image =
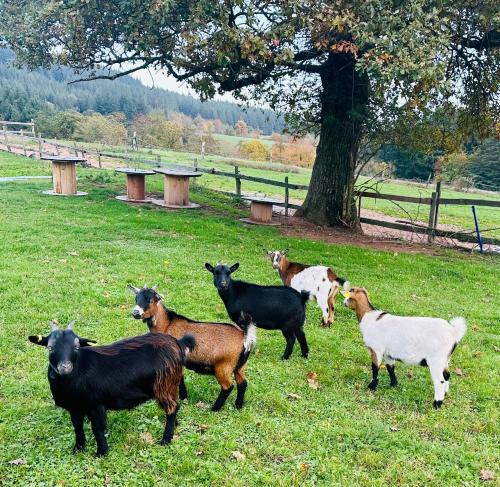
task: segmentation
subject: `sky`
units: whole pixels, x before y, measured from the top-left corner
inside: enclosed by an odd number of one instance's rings
[[[188,87],[186,82],[180,82],[163,72],[151,69],[148,70],[144,69],[131,74],[132,77],[141,81],[145,85],[149,87],[155,87],[173,91],[187,95],[191,95],[195,98],[199,99],[199,97],[194,90]],[[223,95],[216,95],[213,99],[238,103],[230,93],[227,93]]]

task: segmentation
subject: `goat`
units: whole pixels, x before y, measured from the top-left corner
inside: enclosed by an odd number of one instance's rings
[[[262,286],[232,279],[230,275],[238,269],[239,262],[230,267],[218,263],[215,267],[205,262],[206,269],[213,274],[213,281],[231,319],[236,321],[242,312],[251,315],[257,327],[273,330],[277,329],[281,330],[286,340],[286,347],[282,358],[286,360],[290,357],[296,338],[300,344],[302,356],[307,358],[309,350],[303,328],[305,317],[305,304],[309,298],[309,293],[305,292],[300,293],[292,288],[283,286]]]
[[[52,332],[44,337],[40,335],[27,337],[33,343],[47,347],[49,353],[48,380],[55,404],[69,411],[75,432],[75,452],[83,450],[86,442],[83,426],[85,417],[89,418],[97,444],[97,457],[107,454],[108,446],[105,435],[107,410],[117,410],[130,409],[154,397],[166,413],[167,417],[161,444],[165,445],[171,442],[173,436],[178,408],[177,401],[178,391],[184,363],[189,352],[195,346],[195,338],[186,334],[180,341],[163,334],[153,333],[122,340],[109,345],[88,347],[93,341],[77,336],[73,330],[74,321],[63,331],[54,322],[50,322]]]
[[[291,287],[300,292],[305,291],[309,292],[311,298],[316,299],[318,306],[322,312],[322,327],[330,327],[334,320],[335,304],[335,298],[340,286],[344,284],[345,279],[338,277],[332,269],[326,266],[318,265],[313,266],[289,261],[286,255],[289,250],[277,251],[266,251],[272,262],[272,267],[277,270],[284,285]]]
[[[195,337],[197,344],[186,363],[187,368],[199,373],[214,374],[221,387],[220,393],[212,408],[215,412],[222,408],[233,388],[231,376],[234,372],[237,388],[237,395],[235,407],[239,409],[243,406],[247,382],[245,375],[245,369],[249,355],[256,342],[256,331],[250,316],[246,314],[240,314],[236,320],[239,326],[229,323],[214,323],[194,321],[176,313],[165,306],[155,287],[151,288],[145,287],[140,289],[130,285],[128,287],[135,295],[135,304],[132,314],[135,319],[141,319],[146,322],[151,331],[166,333],[177,338],[187,333]],[[188,397],[183,377],[180,384],[180,396],[182,400]]]
[[[378,385],[378,373],[382,360],[384,359],[392,387],[396,387],[395,360],[414,365],[428,366],[434,386],[434,398],[433,407],[440,408],[449,389],[449,374],[448,363],[451,355],[466,332],[467,326],[463,317],[453,318],[449,323],[445,319],[425,317],[404,317],[392,315],[374,308],[370,302],[367,291],[363,288],[353,288],[346,292],[342,292],[345,305],[356,312],[364,342],[371,354],[372,364],[372,380],[367,388],[375,390]],[[349,290],[350,286],[346,283],[345,287]]]

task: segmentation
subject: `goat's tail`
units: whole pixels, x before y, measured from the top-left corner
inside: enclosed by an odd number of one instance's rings
[[[184,354],[184,358],[186,358],[189,353],[193,350],[196,345],[196,341],[193,335],[187,334],[186,334],[178,341],[179,347],[183,350]]]
[[[450,324],[452,325],[455,330],[455,338],[457,344],[461,339],[462,339],[466,332],[467,328],[466,320],[462,317],[457,317],[450,320]]]
[[[342,278],[337,276],[334,280],[335,281],[341,286],[343,286],[346,281],[346,279]]]

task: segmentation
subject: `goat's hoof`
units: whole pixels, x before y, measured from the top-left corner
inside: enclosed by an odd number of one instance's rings
[[[396,387],[398,384],[398,382],[396,381],[391,381],[390,386],[392,387]]]
[[[213,407],[212,405],[211,411],[216,412],[220,411],[222,407],[223,406],[215,405]]]
[[[303,353],[301,356],[306,359],[308,358],[308,353],[303,354],[305,353]]]
[[[241,409],[243,406],[243,402],[235,402],[235,408],[237,409]]]
[[[73,448],[73,453],[76,453],[81,452],[85,450],[85,444],[75,444]]]
[[[171,443],[172,439],[173,438],[166,438],[165,440],[165,438],[160,441],[160,445],[165,446],[169,445]]]
[[[377,388],[378,384],[378,380],[373,380],[368,384],[367,388],[373,391]]]
[[[96,452],[96,457],[102,457],[107,455],[108,451],[108,449],[98,449]]]
[[[287,356],[283,355],[282,358],[282,360],[288,360],[290,357],[290,355]]]
[[[433,406],[436,410],[437,409],[441,408],[443,402],[442,400],[438,401],[434,400],[433,402]]]

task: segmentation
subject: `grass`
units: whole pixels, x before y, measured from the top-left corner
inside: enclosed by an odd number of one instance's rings
[[[105,183],[91,170],[80,171],[79,188],[90,193],[86,198],[58,198],[40,194],[51,184],[47,181],[0,183],[0,296],[0,484],[30,486],[79,485],[279,485],[433,485],[437,486],[480,485],[480,469],[491,470],[499,479],[498,423],[498,334],[500,265],[495,257],[472,257],[449,251],[438,256],[373,251],[350,245],[337,245],[281,236],[277,228],[245,226],[234,218],[243,212],[232,200],[204,188],[194,188],[192,200],[211,205],[200,211],[169,212],[145,206],[129,206],[113,199],[123,187],[123,177],[111,174]],[[427,369],[397,365],[400,386],[390,390],[385,372],[376,394],[366,389],[370,373],[369,353],[364,348],[354,314],[339,304],[332,329],[319,328],[320,314],[314,303],[308,304],[306,330],[311,349],[309,360],[300,358],[297,348],[288,363],[279,360],[285,344],[280,333],[258,330],[257,351],[249,358],[247,403],[240,412],[234,409],[234,393],[220,414],[196,406],[200,402],[211,403],[219,392],[215,379],[187,372],[188,401],[180,408],[178,435],[168,449],[157,445],[163,426],[163,414],[152,401],[132,411],[109,412],[109,455],[101,460],[94,457],[95,443],[87,424],[88,451],[72,456],[73,432],[67,412],[54,407],[46,378],[46,351],[27,342],[27,335],[47,332],[47,321],[55,317],[62,323],[77,319],[76,332],[104,343],[145,332],[145,326],[130,317],[133,299],[125,284],[158,284],[168,306],[196,319],[227,320],[226,312],[202,263],[222,260],[242,263],[235,277],[258,283],[276,284],[280,281],[263,254],[262,248],[289,247],[291,256],[305,262],[328,264],[354,283],[367,287],[376,306],[395,313],[467,318],[470,330],[452,357],[451,390],[441,411],[432,410],[432,385]],[[23,173],[38,162],[0,152],[0,177],[13,170]],[[320,390],[308,387],[307,372],[317,372]],[[156,445],[143,440],[142,433],[151,433]],[[244,453],[244,460],[232,460],[232,451]],[[21,458],[26,464],[7,463]],[[464,374],[460,376],[453,372],[457,366]]]

